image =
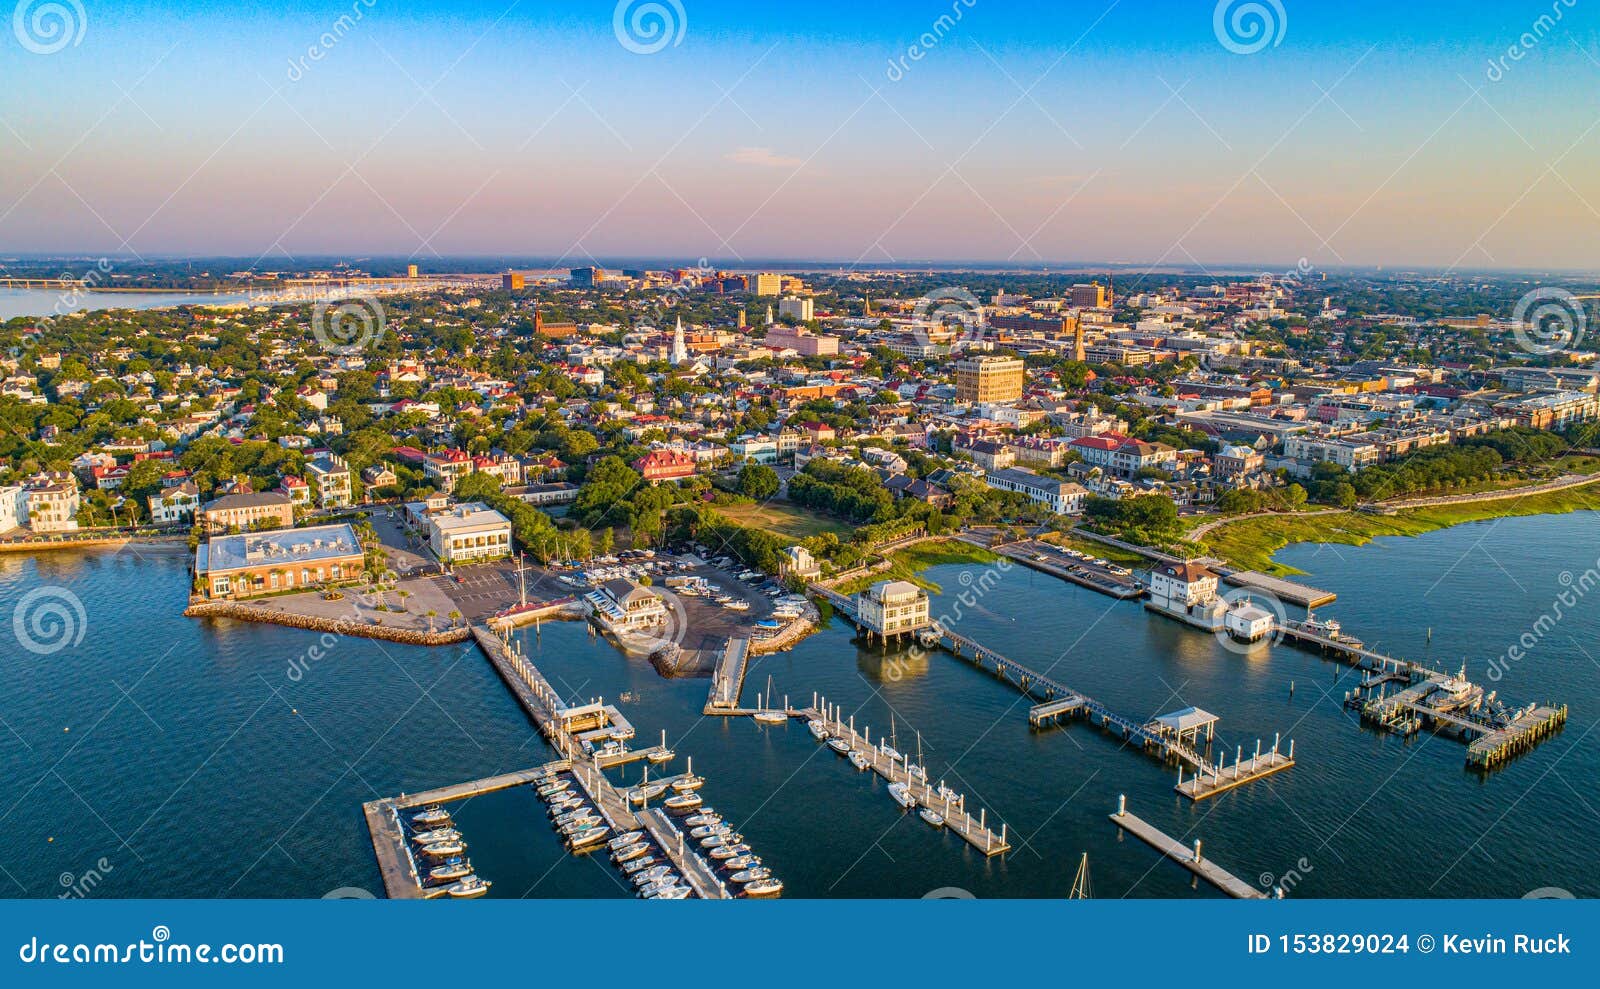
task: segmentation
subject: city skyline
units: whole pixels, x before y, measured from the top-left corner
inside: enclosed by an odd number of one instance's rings
[[[1335,13],[1303,3],[1066,3],[1045,16],[1023,5],[975,0],[857,10],[826,2],[775,14],[718,2],[439,5],[391,9],[380,1],[179,8],[67,3],[64,35],[27,16],[46,5],[21,0],[5,43],[0,252],[285,257],[339,253],[417,258],[513,254],[575,265],[627,256],[713,257],[734,264],[787,259],[832,259],[848,267],[968,261],[1018,267],[1077,260],[1161,267],[1304,259],[1320,269],[1376,265],[1464,270],[1599,267],[1596,109],[1570,97],[1587,73],[1600,73],[1591,15],[1560,0],[1472,12],[1426,3],[1395,12],[1357,4]]]

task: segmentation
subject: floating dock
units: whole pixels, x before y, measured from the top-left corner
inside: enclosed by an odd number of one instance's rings
[[[1195,875],[1205,880],[1229,896],[1238,899],[1267,899],[1266,894],[1212,861],[1203,857],[1201,842],[1197,839],[1193,847],[1185,846],[1142,819],[1126,811],[1124,797],[1119,797],[1118,810],[1108,816],[1118,827],[1136,836]]]
[[[1213,769],[1202,770],[1185,781],[1180,769],[1179,779],[1174,789],[1182,795],[1196,802],[1216,796],[1240,786],[1283,771],[1295,765],[1292,741],[1288,753],[1279,752],[1279,742],[1275,739],[1272,749],[1264,754],[1259,748],[1249,760],[1242,757],[1242,750],[1237,750],[1233,765],[1228,767],[1224,756]]]
[[[727,714],[737,709],[747,670],[749,655],[749,640],[741,637],[727,639],[721,651],[714,672],[706,706],[702,712],[706,715]]]
[[[1530,750],[1541,741],[1559,731],[1567,721],[1568,709],[1565,704],[1558,707],[1539,706],[1525,712],[1504,728],[1484,735],[1469,744],[1467,759],[1469,766],[1486,769],[1493,768],[1515,756]]]

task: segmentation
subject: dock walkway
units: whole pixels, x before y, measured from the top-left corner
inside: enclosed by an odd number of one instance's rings
[[[713,676],[707,702],[703,713],[707,715],[726,713],[737,708],[747,670],[749,654],[749,640],[741,637],[727,639],[719,656]]]
[[[1126,811],[1124,798],[1119,798],[1119,810],[1108,816],[1118,827],[1136,836],[1167,857],[1213,885],[1229,896],[1238,899],[1266,899],[1266,894],[1212,861],[1201,856],[1201,843],[1197,841],[1192,848],[1184,845],[1135,815]]]

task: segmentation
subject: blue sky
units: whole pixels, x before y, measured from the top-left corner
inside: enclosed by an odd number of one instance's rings
[[[1575,1],[1389,4],[1254,0],[1281,35],[1252,53],[1252,37],[1218,37],[1215,2],[935,2],[770,4],[656,0],[682,35],[661,49],[613,29],[618,2],[406,3],[390,1],[130,5],[74,0],[15,0],[22,12],[56,1],[83,33],[59,51],[27,26],[0,34],[0,252],[219,253],[277,256],[321,252],[433,255],[513,252],[571,260],[642,255],[724,258],[825,257],[872,266],[921,260],[1242,262],[1600,268],[1600,14]],[[1225,15],[1252,0],[1222,0]]]

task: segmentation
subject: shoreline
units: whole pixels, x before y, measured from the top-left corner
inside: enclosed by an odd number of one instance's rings
[[[1376,538],[1388,536],[1418,536],[1464,524],[1502,518],[1568,514],[1578,511],[1600,511],[1600,484],[1592,483],[1515,497],[1505,497],[1401,509],[1391,514],[1349,511],[1297,516],[1281,515],[1255,516],[1229,521],[1208,532],[1199,542],[1206,552],[1240,568],[1283,577],[1301,576],[1306,572],[1274,560],[1279,551],[1302,542],[1362,546]]]

